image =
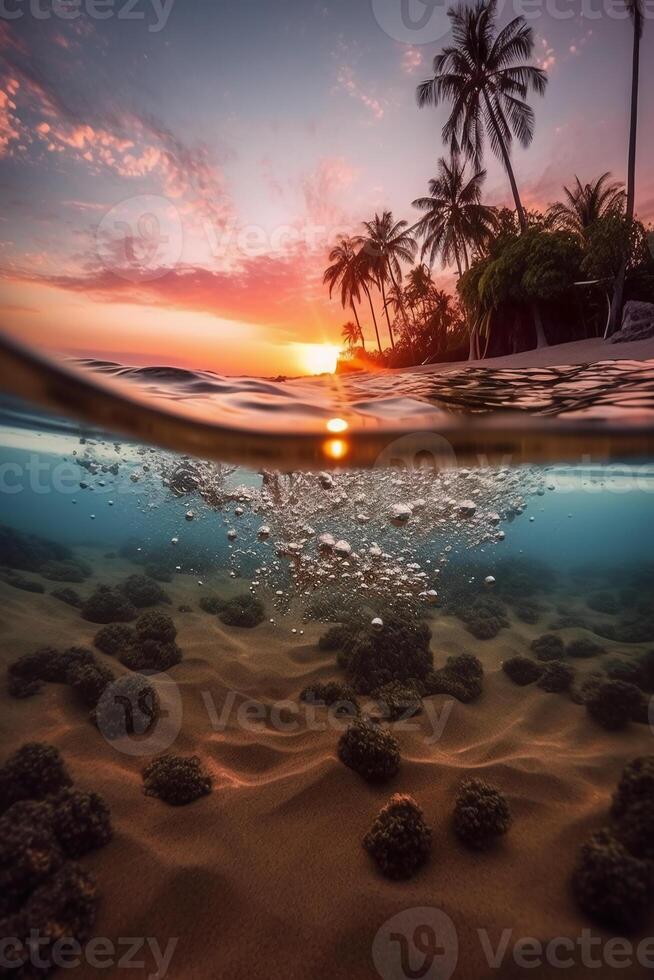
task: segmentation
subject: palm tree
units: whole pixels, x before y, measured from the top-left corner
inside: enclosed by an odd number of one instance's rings
[[[413,228],[424,239],[420,258],[428,255],[431,267],[440,252],[443,266],[455,263],[460,277],[462,273],[462,266],[469,268],[468,245],[477,246],[491,234],[495,224],[494,209],[481,204],[481,188],[486,176],[486,170],[479,170],[466,180],[465,167],[458,155],[454,155],[449,163],[443,157],[438,160],[438,176],[429,181],[429,197],[418,198],[412,202],[413,206],[426,213]]]
[[[533,139],[534,113],[526,100],[530,91],[543,95],[547,84],[546,71],[528,63],[534,48],[534,33],[523,16],[516,17],[498,33],[496,26],[497,0],[479,0],[474,7],[461,5],[448,11],[452,26],[453,43],[433,59],[433,77],[419,84],[416,92],[419,107],[448,101],[453,105],[442,134],[445,142],[450,144],[453,153],[463,152],[479,170],[483,159],[484,143],[487,135],[494,152],[502,161],[508,176],[522,232],[527,229],[527,221],[511,163],[510,152],[514,134],[523,147],[527,147]]]
[[[640,53],[640,45],[644,24],[643,5],[642,0],[626,0],[633,24],[632,82],[627,179],[626,218],[629,227],[633,221],[635,210],[635,186],[636,150],[638,119],[638,104]],[[611,308],[610,333],[616,329],[621,313],[627,264],[629,256],[625,254],[615,285]]]
[[[417,246],[406,221],[395,221],[391,211],[384,211],[381,216],[375,213],[374,220],[363,223],[366,234],[358,237],[356,241],[360,246],[360,255],[370,277],[375,280],[381,292],[392,348],[395,346],[386,297],[386,283],[390,281],[392,285],[398,289],[402,279],[401,261],[412,262]],[[402,314],[406,325],[406,315],[402,306]]]
[[[549,208],[546,216],[549,223],[557,227],[583,237],[591,225],[603,217],[622,213],[625,201],[625,193],[622,185],[618,183],[609,183],[610,173],[605,171],[601,176],[586,184],[582,184],[578,176],[575,176],[576,185],[571,189],[563,187],[566,202],[557,202]]]
[[[349,321],[342,326],[341,334],[347,346],[352,350],[360,342],[363,349],[365,350],[365,346],[359,324]]]
[[[360,295],[359,288],[361,284],[359,278],[357,253],[351,239],[342,236],[329,253],[329,260],[332,264],[324,271],[323,282],[329,285],[329,294],[331,299],[333,289],[340,285],[342,307],[350,306],[354,315],[362,345],[365,349],[365,343],[363,333],[356,308],[355,301],[360,301]]]

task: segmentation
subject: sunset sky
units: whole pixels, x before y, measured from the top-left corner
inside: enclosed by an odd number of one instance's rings
[[[60,351],[136,363],[170,363],[231,373],[301,373],[305,367],[300,344],[339,343],[340,327],[348,317],[321,285],[329,240],[385,207],[410,221],[417,219],[410,200],[424,193],[443,150],[440,135],[446,109],[417,109],[415,84],[428,76],[432,57],[448,40],[441,7],[434,10],[426,31],[402,29],[396,14],[401,0],[175,0],[166,11],[159,0],[59,3],[13,0],[12,19],[0,19],[0,179],[4,203],[0,229],[0,324],[26,342]],[[584,14],[558,20],[544,11],[535,21],[538,63],[549,70],[550,83],[545,99],[535,98],[536,136],[529,151],[513,151],[518,181],[527,207],[545,207],[577,173],[584,181],[608,169],[620,180],[625,175],[632,32],[629,21],[601,13],[602,3],[587,1]],[[654,218],[654,22],[646,20],[643,45],[636,211],[645,222]],[[488,155],[487,203],[509,204],[507,181],[496,160]],[[452,287],[451,273],[436,268],[438,283]],[[500,5],[502,24],[514,15],[514,5]],[[428,9],[418,0],[408,0],[417,17]],[[557,9],[579,11],[581,4],[560,2]]]

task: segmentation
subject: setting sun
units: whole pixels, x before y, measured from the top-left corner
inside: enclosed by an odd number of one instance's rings
[[[326,344],[296,344],[298,362],[303,372],[311,374],[334,373],[340,349],[336,345]]]

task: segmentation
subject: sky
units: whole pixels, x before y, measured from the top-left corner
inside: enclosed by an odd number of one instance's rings
[[[321,284],[330,243],[383,208],[412,223],[418,216],[410,201],[425,194],[444,149],[440,134],[447,108],[417,109],[415,85],[429,76],[432,58],[450,39],[444,7],[438,0],[48,0],[3,0],[0,12],[0,185],[4,205],[0,219],[0,327],[27,343],[49,350],[138,364],[172,364],[233,374],[299,374],[307,368],[306,345],[339,344],[341,326],[350,316]],[[561,196],[561,185],[609,171],[621,181],[625,176],[633,30],[617,0],[499,0],[500,24],[525,11],[536,32],[535,61],[549,72],[546,97],[533,97],[537,128],[530,148],[512,150],[517,179],[526,206],[543,208]],[[654,67],[654,5],[647,0],[643,38],[636,211],[646,223],[654,219]],[[489,204],[510,204],[507,178],[488,150],[484,196]],[[453,289],[452,271],[434,268],[438,284]],[[373,326],[361,311],[367,336]]]

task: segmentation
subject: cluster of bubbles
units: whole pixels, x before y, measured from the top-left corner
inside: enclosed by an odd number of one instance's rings
[[[315,473],[263,470],[257,474],[234,467],[138,447],[128,462],[129,480],[147,488],[142,505],[147,510],[180,502],[179,526],[169,540],[172,547],[184,544],[184,523],[202,521],[207,541],[217,540],[232,577],[248,574],[251,592],[266,591],[280,610],[288,610],[295,597],[308,598],[321,589],[346,596],[368,596],[373,606],[385,599],[403,599],[438,605],[440,581],[454,557],[473,547],[483,552],[501,546],[511,522],[527,510],[529,499],[553,488],[540,467],[433,468],[353,470]],[[107,472],[116,473],[116,465],[94,459],[96,444],[88,444],[78,461],[85,471],[85,481],[95,477],[99,485]],[[482,585],[493,587],[495,577],[487,575]],[[192,571],[181,563],[177,571]]]

